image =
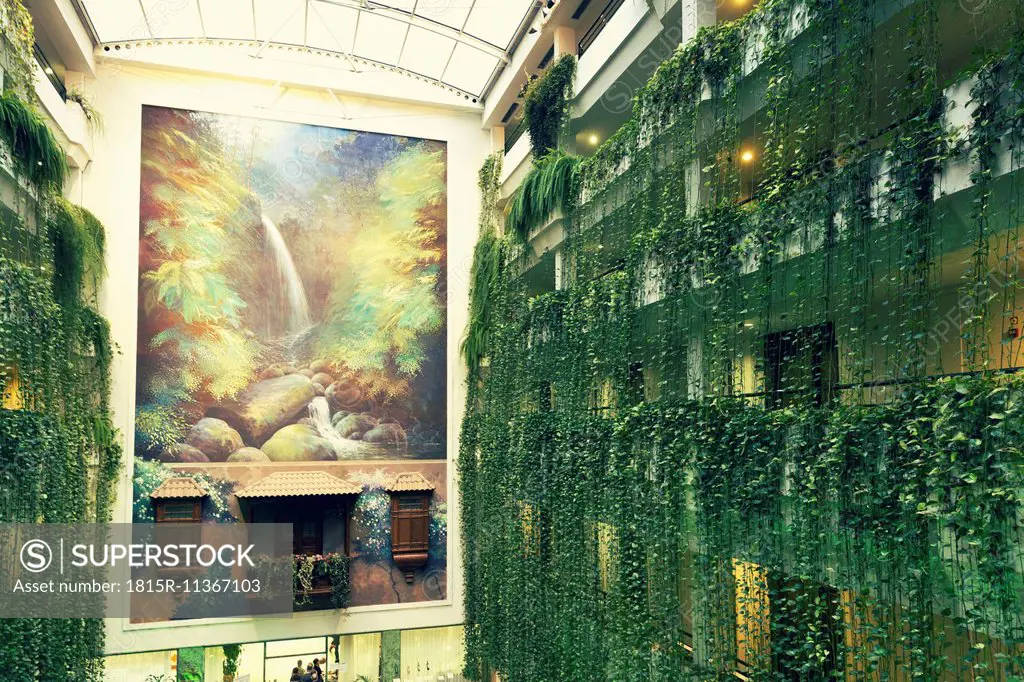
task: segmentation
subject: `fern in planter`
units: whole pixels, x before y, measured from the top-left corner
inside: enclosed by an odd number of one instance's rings
[[[580,164],[580,159],[556,150],[535,163],[511,200],[506,222],[507,231],[525,241],[528,237],[531,230],[539,226],[558,210],[566,211],[573,205],[576,193]]]
[[[64,152],[49,129],[39,116],[28,107],[21,99],[10,93],[4,93],[0,98],[0,136],[10,147],[18,170],[34,183],[42,187],[52,188],[56,193],[62,188],[67,171],[67,165]]]
[[[67,99],[76,103],[80,106],[87,120],[89,126],[93,131],[102,132],[104,129],[104,119],[101,112],[94,106],[86,94],[76,87],[70,87],[67,92]]]

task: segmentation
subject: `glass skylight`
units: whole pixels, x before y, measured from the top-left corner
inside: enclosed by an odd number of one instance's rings
[[[81,0],[101,44],[135,41],[199,39],[252,42],[255,50],[264,45],[290,45],[355,57],[351,64],[360,69],[360,58],[444,84],[473,97],[481,97],[497,68],[504,63],[521,26],[537,3],[533,0],[172,0]]]

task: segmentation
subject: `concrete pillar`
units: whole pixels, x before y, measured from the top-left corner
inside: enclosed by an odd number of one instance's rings
[[[682,34],[681,41],[684,45],[694,38],[700,28],[713,25],[717,22],[716,0],[682,0],[681,4],[682,12]]]
[[[490,130],[490,147],[492,151],[503,151],[505,143],[505,125],[495,125]]]
[[[81,72],[69,71],[65,72],[64,82],[66,87],[69,89],[74,88],[85,93],[86,85],[86,75]]]
[[[571,27],[565,26],[557,26],[554,30],[554,46],[556,59],[566,54],[576,55],[578,51],[578,44],[575,30]]]

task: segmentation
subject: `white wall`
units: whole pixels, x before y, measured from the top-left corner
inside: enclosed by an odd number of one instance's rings
[[[290,618],[236,619],[174,623],[135,624],[119,619],[108,620],[107,652],[111,654],[182,647],[457,624],[462,623],[462,582],[454,462],[465,394],[465,372],[457,352],[466,322],[469,272],[476,233],[478,206],[477,172],[489,150],[489,137],[481,127],[480,113],[427,108],[294,88],[282,89],[270,83],[164,70],[122,62],[100,63],[97,82],[90,84],[96,105],[105,118],[105,134],[96,136],[94,160],[83,177],[82,203],[100,218],[107,228],[109,276],[101,298],[101,312],[110,320],[112,335],[121,353],[114,358],[112,406],[125,449],[125,467],[119,483],[114,521],[130,523],[137,311],[141,106],[147,104],[443,140],[448,142],[448,393],[449,521],[448,574],[449,596],[447,601],[353,609],[344,615],[331,611],[297,614]]]

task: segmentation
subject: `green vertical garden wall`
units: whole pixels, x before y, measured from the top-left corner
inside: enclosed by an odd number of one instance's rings
[[[60,198],[67,167],[64,153],[36,111],[31,76],[32,23],[20,0],[4,0],[1,7],[6,88],[0,97],[0,138],[13,155],[15,201],[0,210],[0,392],[0,523],[78,523],[104,521],[110,517],[114,481],[120,465],[120,450],[108,410],[109,368],[113,351],[107,323],[97,312],[96,297],[104,272],[104,228],[91,213]],[[0,619],[0,678],[48,681],[90,681],[102,679],[103,623],[100,619]]]
[[[471,378],[459,462],[465,544],[467,673],[475,678],[496,670],[504,680],[734,680],[736,672],[756,680],[1024,680],[1024,470],[1020,319],[1024,109],[1024,11],[1019,2],[961,3],[953,1],[767,0],[738,22],[705,29],[661,66],[637,96],[630,121],[587,159],[546,152],[516,196],[503,234],[492,160],[481,175],[485,206],[475,268],[466,348]],[[562,208],[564,287],[538,295],[525,282],[538,257],[522,238]]]

